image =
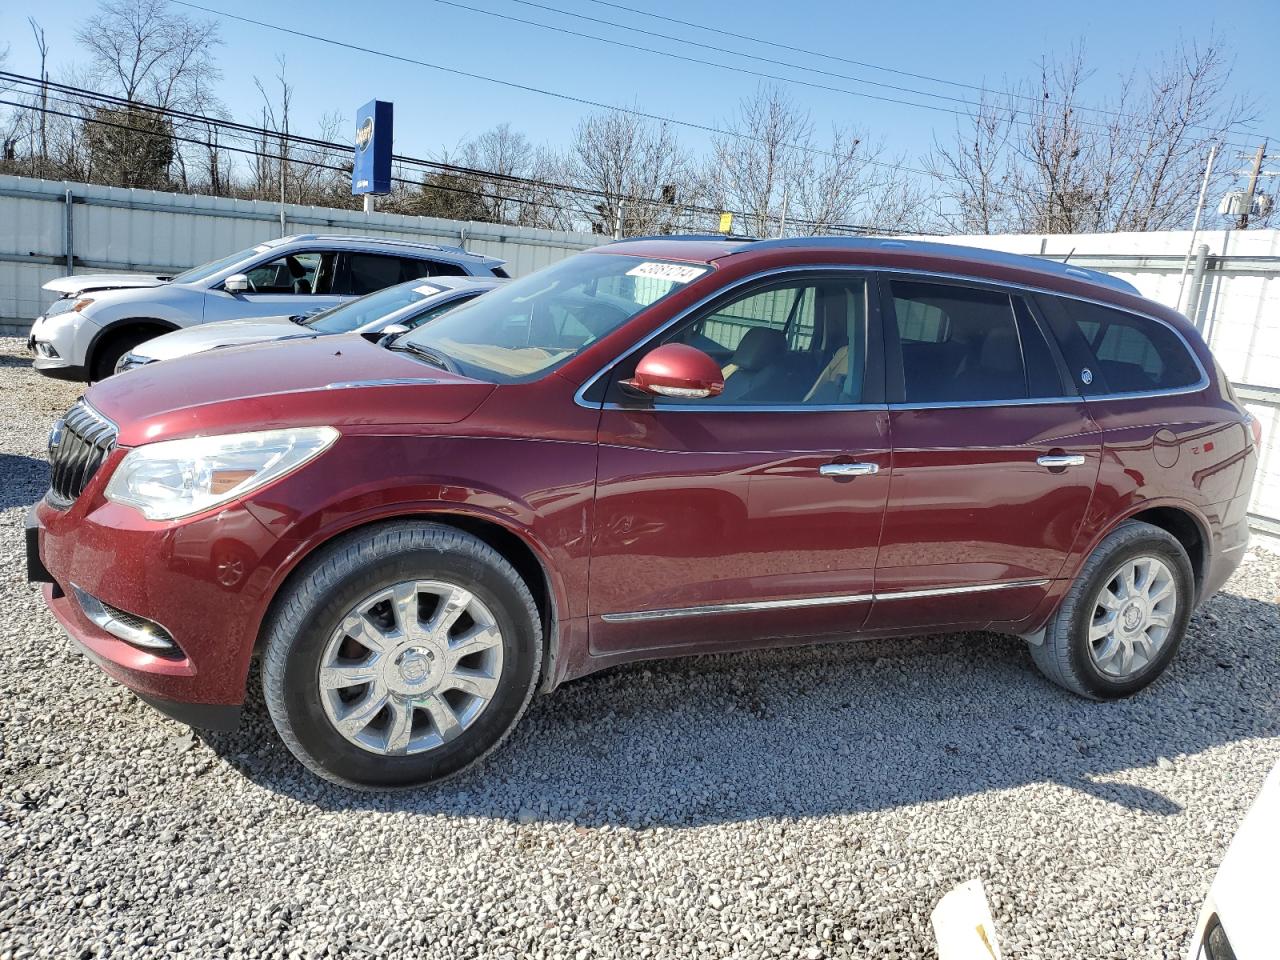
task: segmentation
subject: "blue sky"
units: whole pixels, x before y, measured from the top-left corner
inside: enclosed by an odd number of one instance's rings
[[[1033,73],[1041,53],[1065,53],[1080,39],[1097,70],[1087,90],[1098,103],[1113,91],[1119,74],[1146,67],[1185,37],[1205,34],[1214,26],[1229,38],[1235,56],[1234,89],[1254,99],[1259,113],[1254,135],[1238,134],[1241,144],[1269,132],[1280,149],[1280,102],[1274,94],[1274,4],[1244,0],[1219,9],[1181,1],[1139,4],[1079,0],[1069,5],[1024,2],[856,4],[831,0],[734,0],[621,0],[628,6],[858,60],[969,84],[1003,87]],[[280,3],[245,0],[199,0],[207,6],[451,67],[708,125],[718,125],[758,82],[752,77],[536,29],[428,0]],[[588,107],[330,46],[224,19],[218,61],[225,76],[219,92],[237,119],[252,119],[259,111],[253,75],[270,80],[278,53],[285,55],[295,92],[294,128],[310,134],[322,113],[337,112],[350,119],[359,104],[376,97],[396,102],[396,152],[432,156],[499,122],[509,121],[536,142],[561,146]],[[723,47],[721,55],[555,14],[510,0],[456,0],[469,6],[776,73],[805,75],[733,57],[733,51],[804,62],[838,73],[955,97],[973,97],[976,91],[737,41],[583,0],[544,0],[548,5]],[[798,86],[791,88],[822,129],[833,123],[861,125],[913,164],[936,136],[951,138],[957,118],[946,113]],[[74,41],[75,25],[95,8],[93,0],[44,0],[38,5],[11,0],[0,11],[0,45],[10,44],[9,69],[33,74],[37,60],[25,17],[34,13],[49,35],[54,73],[82,57]],[[869,93],[952,106],[956,105],[830,77],[808,76],[810,80]],[[680,136],[695,151],[706,146],[706,136],[685,129]]]

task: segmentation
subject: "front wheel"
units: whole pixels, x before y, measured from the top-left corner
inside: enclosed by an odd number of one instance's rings
[[[1184,635],[1194,601],[1194,575],[1185,549],[1170,533],[1147,523],[1128,521],[1107,536],[1088,559],[1047,628],[1042,643],[1030,645],[1033,659],[1045,677],[1081,696],[1102,700],[1124,697],[1143,689],[1161,675],[1173,658]]]
[[[262,672],[265,699],[274,724],[288,749],[317,775],[346,786],[375,789],[419,786],[454,775],[480,760],[508,735],[526,708],[538,678],[542,646],[540,623],[530,591],[515,569],[496,551],[470,534],[427,522],[396,522],[357,533],[330,546],[300,570],[278,602],[267,635]]]

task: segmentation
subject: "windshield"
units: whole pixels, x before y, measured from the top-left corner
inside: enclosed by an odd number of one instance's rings
[[[172,278],[171,283],[191,283],[203,280],[253,255],[265,252],[271,248],[266,245],[258,245],[254,247],[239,251],[226,257],[192,268]]]
[[[709,271],[709,266],[605,254],[580,254],[499,288],[448,313],[435,322],[404,335],[397,343],[416,346],[449,360],[467,377],[498,383],[513,383],[535,379],[558,367],[596,341],[618,329],[634,315]]]
[[[442,293],[445,288],[419,280],[415,280],[383,289],[324,311],[306,319],[305,325],[318,333],[343,333],[350,332],[428,298]]]

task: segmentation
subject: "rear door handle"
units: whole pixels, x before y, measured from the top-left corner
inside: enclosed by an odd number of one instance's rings
[[[879,464],[866,462],[856,462],[852,463],[828,463],[820,466],[820,475],[827,477],[840,478],[873,475],[879,472]]]
[[[1044,455],[1037,458],[1037,464],[1050,469],[1084,465],[1086,461],[1085,456],[1077,454],[1063,454],[1061,455]]]

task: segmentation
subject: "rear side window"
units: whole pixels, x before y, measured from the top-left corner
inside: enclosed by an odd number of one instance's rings
[[[999,291],[948,284],[898,280],[889,283],[901,360],[905,403],[958,403],[1058,397],[1064,393],[1056,361],[1035,320],[1019,299]]]
[[[353,253],[348,256],[349,292],[356,295],[364,295],[401,282],[435,276],[465,276],[465,272],[459,265],[447,262],[375,254]]]
[[[1084,365],[1077,374],[1081,381],[1092,379],[1088,393],[1143,393],[1191,387],[1201,379],[1201,372],[1187,346],[1172,329],[1156,321],[1120,310],[1088,302],[1054,297],[1055,305],[1068,322],[1065,336],[1076,341],[1075,352],[1080,353],[1080,341],[1086,349],[1083,358]]]

